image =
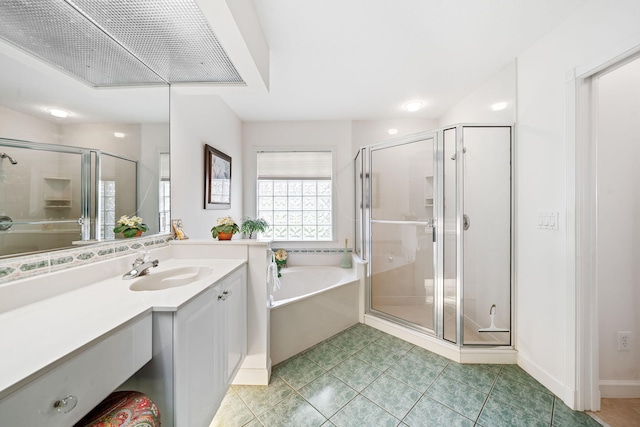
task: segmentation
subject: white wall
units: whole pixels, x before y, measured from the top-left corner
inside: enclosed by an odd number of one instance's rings
[[[438,119],[440,127],[458,123],[489,123],[512,124],[516,119],[516,83],[517,61],[513,60],[501,69],[486,82],[464,98]],[[506,108],[496,111],[492,110],[493,105],[500,102],[506,102]]]
[[[60,135],[60,128],[59,124],[54,122],[40,119],[34,117],[23,113],[0,106],[0,137],[4,138],[55,144],[59,143]]]
[[[239,223],[243,213],[243,167],[242,144],[242,125],[240,120],[217,95],[193,95],[181,94],[179,89],[171,88],[171,183],[172,219],[182,219],[187,235],[191,238],[211,239],[210,228],[216,224],[217,218],[230,215]],[[204,147],[205,143],[232,157],[232,175],[231,208],[227,210],[204,210]]]
[[[598,296],[600,380],[611,381],[627,381],[636,380],[636,388],[640,390],[640,343],[638,334],[640,330],[640,265],[637,261],[640,251],[640,225],[637,220],[640,216],[640,169],[638,165],[640,154],[640,58],[601,77],[598,82],[598,156],[597,163],[598,185],[598,278]],[[629,331],[633,333],[632,351],[617,351],[617,335],[618,331]],[[606,387],[602,391],[604,397],[619,397],[605,395]]]
[[[571,359],[571,343],[576,331],[567,329],[573,322],[567,309],[568,293],[566,277],[566,148],[566,111],[565,76],[567,71],[592,59],[638,32],[640,28],[640,3],[636,0],[592,0],[555,29],[518,57],[517,156],[517,278],[516,311],[518,363],[564,400],[571,407],[574,402],[576,360]],[[538,211],[560,212],[560,230],[544,230],[536,228]]]

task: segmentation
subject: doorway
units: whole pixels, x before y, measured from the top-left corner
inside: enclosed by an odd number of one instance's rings
[[[568,113],[569,139],[568,187],[569,199],[575,202],[575,224],[569,228],[569,250],[575,263],[568,265],[568,276],[575,285],[576,305],[576,401],[573,409],[599,411],[602,397],[640,397],[639,347],[636,339],[640,326],[638,310],[640,270],[636,272],[639,232],[634,223],[636,214],[640,212],[640,193],[637,160],[640,156],[640,127],[637,123],[640,115],[638,84],[640,47],[637,39],[634,45],[620,46],[617,52],[611,52],[608,59],[602,58],[575,70],[575,80],[568,83],[569,109]],[[619,332],[624,340],[626,348],[618,350]]]

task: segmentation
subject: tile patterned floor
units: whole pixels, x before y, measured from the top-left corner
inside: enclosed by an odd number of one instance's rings
[[[548,427],[599,426],[596,421],[584,413],[572,411],[544,387],[516,365],[461,365],[368,326],[359,324],[336,335],[314,347],[275,366],[269,386],[231,386],[211,426],[240,427],[286,427],[369,427],[480,426],[484,427],[505,426],[544,426]]]

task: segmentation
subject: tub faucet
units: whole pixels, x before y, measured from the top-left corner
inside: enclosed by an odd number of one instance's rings
[[[122,277],[123,279],[127,280],[139,277],[148,274],[150,268],[156,267],[160,264],[158,260],[148,261],[149,253],[145,251],[139,254],[133,263],[132,268],[129,272],[125,273]]]

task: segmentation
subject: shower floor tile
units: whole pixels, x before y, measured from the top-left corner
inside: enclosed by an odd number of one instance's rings
[[[558,398],[516,365],[462,365],[362,324],[358,324],[299,354],[274,367],[269,386],[231,386],[211,426],[232,427],[288,426],[359,427],[382,426],[418,427],[429,426],[476,426],[480,427],[543,426],[550,427],[599,426],[598,422],[584,413],[572,411]]]

